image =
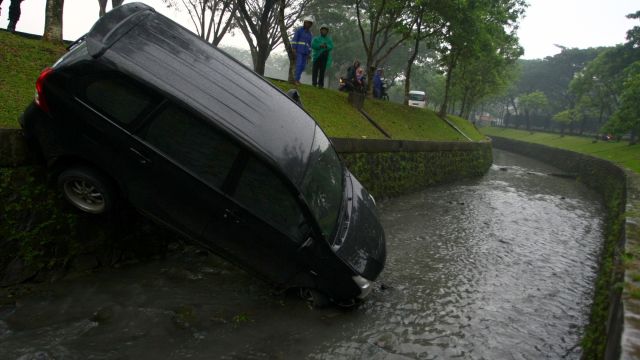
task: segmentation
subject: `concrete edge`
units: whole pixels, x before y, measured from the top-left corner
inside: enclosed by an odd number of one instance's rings
[[[634,298],[631,294],[631,289],[628,285],[623,288],[622,301],[622,308],[623,326],[620,343],[621,347],[621,359],[640,359],[640,299]],[[640,175],[631,171],[626,170],[627,182],[627,201],[625,210],[625,253],[631,253],[638,254],[640,249]],[[634,277],[631,271],[625,271],[625,283],[630,284],[634,288],[640,288],[640,280]],[[638,259],[635,259],[635,275],[640,274]]]

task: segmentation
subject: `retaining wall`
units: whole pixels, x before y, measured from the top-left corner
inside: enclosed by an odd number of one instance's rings
[[[333,138],[332,142],[350,170],[376,198],[386,198],[416,191],[430,186],[454,181],[460,179],[481,176],[488,170],[492,163],[492,149],[490,141],[480,142],[435,142],[384,140],[371,139],[367,140]]]
[[[602,249],[601,261],[590,322],[583,342],[584,358],[595,359],[640,359],[640,300],[640,254],[640,175],[625,170],[608,161],[590,156],[556,148],[492,136],[493,147],[531,157],[552,165],[566,172],[575,174],[580,181],[602,195],[607,208],[606,225],[606,236]]]

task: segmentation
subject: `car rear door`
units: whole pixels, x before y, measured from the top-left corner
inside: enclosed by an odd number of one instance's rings
[[[287,285],[296,274],[308,271],[309,263],[303,250],[305,242],[311,237],[311,228],[306,220],[304,209],[293,186],[271,166],[250,153],[246,151],[230,182],[225,186],[225,190],[233,201],[225,208],[222,222],[214,221],[209,222],[203,236],[212,242],[221,236],[229,239],[224,248],[246,266],[271,281],[279,285]]]
[[[158,94],[117,72],[111,71],[97,71],[93,68],[78,69],[79,73],[74,82],[74,112],[68,111],[63,120],[73,125],[73,139],[66,142],[76,150],[77,154],[89,160],[111,175],[117,180],[121,180],[121,174],[118,168],[117,160],[122,153],[121,144],[128,142],[127,138],[131,137],[131,131],[141,119],[160,103],[161,98]],[[69,125],[67,130],[71,130]]]
[[[129,187],[129,196],[133,203],[144,211],[181,232],[199,240],[205,225],[213,219],[222,219],[228,200],[220,190],[241,150],[236,144],[207,121],[195,115],[176,104],[166,101],[138,131],[125,147],[122,162],[127,169],[125,176]]]

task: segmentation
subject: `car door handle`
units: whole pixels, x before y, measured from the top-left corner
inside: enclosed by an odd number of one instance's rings
[[[151,160],[143,155],[142,153],[132,147],[129,148],[129,149],[136,157],[139,163],[145,165],[151,164]]]

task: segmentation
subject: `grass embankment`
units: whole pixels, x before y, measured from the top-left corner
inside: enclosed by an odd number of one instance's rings
[[[42,70],[56,61],[66,51],[62,45],[54,45],[38,40],[27,39],[0,30],[0,96],[0,127],[19,128],[18,118],[29,103],[33,100],[35,81]],[[364,109],[393,139],[400,140],[467,141],[465,137],[460,134],[443,121],[431,110],[412,108],[399,104],[367,99]],[[330,89],[318,89],[306,85],[298,86],[304,107],[316,120],[327,134],[332,137],[384,139],[384,135],[378,130],[363,116],[347,102],[347,94]],[[450,119],[468,136],[474,140],[484,140],[483,136],[466,120],[451,116]],[[273,81],[277,86],[286,91],[294,86],[284,81]]]
[[[35,88],[35,82],[41,71],[48,66],[52,65],[65,51],[65,47],[61,45],[55,45],[39,40],[28,39],[11,34],[5,31],[0,31],[0,127],[8,127],[13,128],[18,127],[18,118],[33,99]]]
[[[366,98],[364,109],[394,140],[467,141],[466,138],[453,129],[431,110],[414,108],[395,103]],[[314,118],[329,136],[336,137],[382,139],[386,137],[372,125],[354,108],[347,101],[347,94],[330,89],[319,89],[306,85],[302,85],[297,87],[302,99],[304,107]],[[475,129],[471,123],[465,120],[454,116],[448,117],[468,136],[475,141],[483,140],[485,137]],[[286,91],[296,86],[283,81],[274,81],[275,85]]]
[[[603,141],[588,137],[572,136],[561,136],[556,133],[531,132],[523,130],[510,129],[506,128],[488,127],[481,128],[481,132],[488,136],[496,136],[545,145],[590,155],[610,161],[627,168],[637,173],[640,173],[640,145],[629,146],[628,141]]]

